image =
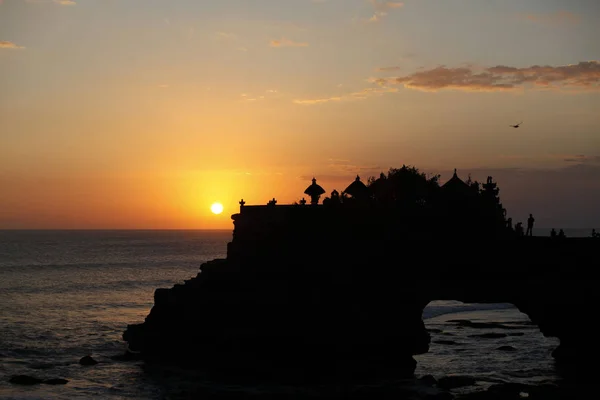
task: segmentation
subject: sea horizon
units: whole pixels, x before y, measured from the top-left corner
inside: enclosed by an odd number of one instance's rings
[[[233,231],[234,227],[229,228],[4,228],[0,229],[0,233],[19,232],[120,232],[160,232],[179,231],[186,232],[197,231],[212,232]],[[571,233],[590,233],[596,227],[586,227],[582,228],[578,227],[570,227],[566,228],[556,227],[542,227],[540,228],[533,228],[534,236],[548,236],[552,229],[558,230],[562,229],[566,234]]]

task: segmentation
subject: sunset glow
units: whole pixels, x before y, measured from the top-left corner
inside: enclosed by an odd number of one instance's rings
[[[223,205],[219,203],[213,203],[211,206],[211,211],[215,214],[221,214],[223,211]]]
[[[39,1],[3,0],[0,9],[0,228],[139,229],[167,228],[230,229],[242,198],[249,204],[265,204],[275,196],[278,205],[299,201],[314,175],[327,192],[343,190],[358,174],[364,179],[407,163],[448,180],[456,167],[462,177],[483,180],[492,174],[500,186],[503,203],[516,220],[535,212],[539,226],[600,227],[600,166],[600,51],[596,38],[600,36],[600,2],[579,0],[555,2],[541,0],[489,2],[474,0],[458,2],[407,0],[401,3],[364,0],[230,1],[163,0],[93,1]],[[226,211],[217,216],[200,204],[211,204],[218,198]],[[547,193],[560,182],[561,190],[551,197]],[[509,126],[524,121],[518,130]]]

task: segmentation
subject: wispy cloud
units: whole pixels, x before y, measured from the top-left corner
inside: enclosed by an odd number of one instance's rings
[[[392,93],[397,92],[397,88],[382,87],[377,88],[366,88],[360,91],[349,93],[343,95],[319,98],[309,99],[302,99],[294,100],[294,103],[304,105],[315,105],[328,103],[335,102],[347,101],[360,100],[364,100],[371,97],[380,96],[386,93]]]
[[[397,71],[401,69],[399,66],[391,66],[389,67],[382,67],[376,68],[377,73],[378,72],[382,72]]]
[[[582,155],[567,156],[563,158],[563,161],[568,163],[583,164],[600,164],[600,156],[588,156],[584,155],[580,154]]]
[[[541,14],[518,14],[517,16],[521,19],[528,21],[538,23],[559,25],[557,24],[576,24],[580,22],[581,18],[580,16],[568,11],[561,10],[553,13]]]
[[[76,2],[72,0],[54,0],[54,3],[61,5],[69,6],[76,5]]]
[[[24,47],[16,45],[15,43],[8,41],[0,41],[0,49],[24,49]]]
[[[600,61],[584,61],[575,64],[560,66],[540,66],[536,65],[522,68],[499,65],[494,67],[479,69],[473,66],[451,68],[440,66],[432,69],[419,71],[405,76],[390,78],[373,78],[369,81],[383,86],[397,84],[401,84],[406,88],[424,91],[437,91],[445,89],[468,91],[503,91],[512,90],[527,85],[540,89],[561,89],[600,90]]]
[[[344,175],[360,173],[365,174],[370,174],[379,173],[382,169],[379,165],[373,164],[369,165],[365,165],[357,164],[350,161],[352,160],[342,159],[330,158],[327,165],[329,169],[333,171],[338,172]],[[364,176],[362,180],[366,183],[368,176]]]
[[[269,44],[272,47],[308,47],[309,45],[308,43],[304,42],[297,42],[290,40],[286,38],[281,38],[283,39],[275,40],[271,40]]]
[[[378,22],[388,15],[389,11],[391,10],[400,8],[404,6],[403,2],[375,0],[366,0],[371,4],[374,9],[373,15],[369,18],[368,22]]]

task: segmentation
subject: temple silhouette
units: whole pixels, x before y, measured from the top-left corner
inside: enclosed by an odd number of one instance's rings
[[[457,172],[441,186],[438,175],[430,177],[413,167],[405,166],[367,179],[365,184],[358,175],[341,193],[334,189],[328,196],[315,177],[304,191],[306,197],[294,204],[280,205],[275,198],[264,205],[247,205],[242,199],[239,212],[233,215],[234,226],[233,237],[227,248],[227,258],[204,263],[198,276],[168,289],[156,289],[153,308],[143,324],[129,325],[123,336],[130,350],[148,362],[168,363],[204,369],[215,377],[245,377],[259,380],[306,381],[347,380],[358,381],[379,378],[413,376],[416,364],[412,356],[428,352],[430,339],[422,320],[423,309],[433,300],[455,300],[472,303],[512,303],[532,320],[544,335],[560,338],[560,346],[551,354],[563,366],[589,365],[600,351],[591,347],[581,324],[600,307],[597,282],[589,266],[597,266],[598,240],[585,238],[526,237],[514,229],[500,200],[498,184],[490,177],[483,183],[460,179]]]

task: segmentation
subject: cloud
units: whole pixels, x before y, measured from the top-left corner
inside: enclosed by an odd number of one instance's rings
[[[322,98],[310,99],[294,100],[294,103],[304,105],[315,105],[333,102],[349,101],[358,100],[363,100],[368,98],[382,95],[386,93],[390,93],[397,92],[397,88],[382,87],[377,88],[366,88],[360,91],[350,93],[338,96],[326,97]]]
[[[578,164],[596,164],[600,165],[600,156],[573,155],[575,156],[568,156],[564,158],[563,159],[564,162]]]
[[[516,89],[525,85],[540,89],[565,89],[600,90],[600,61],[585,61],[574,64],[559,66],[540,66],[536,65],[522,68],[501,65],[480,69],[470,66],[451,68],[440,66],[432,69],[419,71],[405,76],[390,78],[373,78],[369,80],[380,85],[401,84],[406,88],[433,92],[445,89],[468,91],[504,91]]]
[[[0,41],[0,49],[24,49],[24,47],[16,45],[15,43],[8,41]]]
[[[362,180],[366,183],[368,177],[373,175],[378,174],[382,171],[381,167],[377,165],[360,165],[352,163],[350,160],[344,159],[340,159],[330,158],[327,165],[328,169],[337,173],[343,176],[352,176],[349,174],[363,174]]]
[[[72,6],[72,5],[76,5],[76,2],[71,0],[54,0],[54,3],[61,5]]]
[[[291,40],[284,38],[283,38],[279,40],[271,40],[269,45],[272,47],[309,47],[308,43],[302,42],[295,42]]]
[[[580,22],[581,18],[577,15],[567,11],[561,10],[553,13],[541,14],[518,14],[518,18],[532,22],[546,24],[558,25],[559,24],[576,24]]]
[[[404,6],[403,2],[390,1],[378,0],[368,0],[374,9],[374,14],[367,20],[370,22],[380,22],[383,18],[387,16],[390,10],[400,8]]]
[[[379,72],[396,71],[400,70],[401,68],[398,66],[392,66],[390,67],[382,67],[376,68],[376,71]]]

